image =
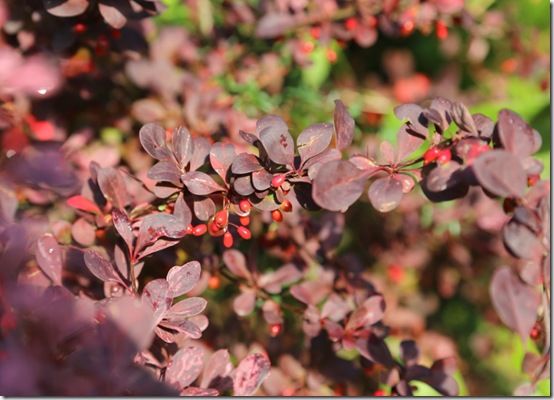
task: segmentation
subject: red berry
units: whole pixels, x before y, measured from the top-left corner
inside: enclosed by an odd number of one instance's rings
[[[395,283],[399,283],[403,280],[405,276],[405,272],[403,268],[400,266],[396,264],[392,264],[388,266],[387,271],[388,278],[393,282]]]
[[[281,209],[285,212],[288,212],[292,211],[293,207],[291,202],[287,199],[285,199],[281,205]]]
[[[88,27],[84,24],[82,23],[78,23],[73,26],[73,31],[76,33],[81,34],[85,32],[86,32],[87,28]]]
[[[541,328],[539,324],[537,322],[533,327],[530,333],[530,338],[534,340],[536,340],[540,338],[541,334]]]
[[[243,217],[240,217],[239,222],[240,220],[241,225],[245,226],[249,225],[250,221],[250,218],[247,216]]]
[[[221,228],[225,227],[227,225],[228,221],[228,214],[227,210],[221,210],[215,214],[214,221],[217,226]]]
[[[373,28],[377,26],[377,22],[378,22],[376,17],[372,15],[371,15],[365,18],[365,20],[366,24],[370,27]]]
[[[336,52],[332,49],[327,49],[326,56],[329,62],[333,63],[336,62],[336,61],[338,57]]]
[[[373,394],[373,396],[381,397],[383,396],[387,396],[386,392],[384,390],[380,389],[376,390]]]
[[[321,29],[319,26],[315,26],[310,28],[310,33],[313,38],[317,40],[318,39],[320,38],[321,34]]]
[[[413,21],[409,20],[405,22],[404,22],[401,27],[401,34],[402,36],[406,36],[410,35],[413,31],[415,27],[415,25]]]
[[[222,227],[216,224],[215,221],[212,221],[208,223],[208,233],[212,236],[221,236],[224,232],[225,227]]]
[[[237,231],[238,233],[243,239],[248,240],[251,238],[251,231],[247,228],[243,226],[241,226],[237,228]]]
[[[283,216],[280,210],[276,209],[278,210],[273,210],[271,213],[272,219],[276,222],[280,222],[283,220]]]
[[[439,155],[440,151],[437,147],[431,147],[424,153],[423,157],[424,161],[424,165],[427,165],[436,160],[438,155]]]
[[[213,275],[209,278],[208,283],[208,287],[211,289],[215,289],[219,288],[220,284],[220,280],[219,276],[215,275]]]
[[[245,199],[242,199],[239,203],[239,207],[241,211],[245,212],[249,212],[251,208],[251,204],[249,200]]]
[[[226,232],[223,237],[223,243],[226,248],[229,248],[233,246],[233,242],[234,242],[232,234],[230,232]]]
[[[274,323],[276,324],[272,324],[269,326],[269,330],[270,336],[274,337],[278,336],[281,333],[282,329],[282,324],[278,323]]]
[[[118,29],[114,29],[110,31],[112,38],[117,39],[119,39],[121,36],[121,31]]]
[[[345,22],[345,26],[347,30],[351,32],[355,30],[357,28],[358,24],[358,20],[354,17],[349,17]]]
[[[533,186],[540,180],[540,176],[537,174],[532,175],[528,176],[527,182],[529,187]]]
[[[436,35],[439,40],[445,40],[448,36],[448,28],[444,22],[442,21],[437,21],[436,24]]]
[[[285,181],[286,180],[286,176],[283,174],[278,174],[273,177],[271,183],[272,187],[277,188],[279,188]]]
[[[306,54],[309,54],[314,50],[315,46],[312,42],[308,41],[302,41],[300,45],[301,51]]]
[[[193,227],[194,226],[190,225],[186,228],[186,234],[190,234],[189,235],[193,233]]]
[[[440,150],[439,154],[437,156],[437,162],[441,164],[443,164],[449,162],[451,159],[451,153],[450,149],[442,149],[444,150]]]
[[[194,236],[201,236],[207,232],[207,225],[205,224],[200,224],[194,227],[192,232]]]

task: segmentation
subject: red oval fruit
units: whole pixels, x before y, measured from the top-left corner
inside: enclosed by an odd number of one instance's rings
[[[247,228],[243,226],[241,226],[237,228],[237,231],[238,233],[243,239],[248,240],[251,238],[251,231]]]
[[[190,225],[186,228],[186,234],[190,234],[189,235],[193,233],[193,227],[194,226]]]
[[[436,160],[437,156],[439,155],[440,151],[437,147],[431,147],[424,153],[423,157],[424,161],[424,165],[427,165]]]
[[[209,278],[208,283],[208,287],[211,289],[215,289],[219,288],[220,284],[220,280],[219,276],[215,275],[213,275]]]
[[[239,203],[239,209],[244,212],[249,212],[251,209],[251,205],[250,201],[246,199],[242,199]]]
[[[233,246],[233,242],[234,242],[232,234],[230,232],[226,232],[223,236],[223,243],[226,248],[229,248]]]
[[[200,224],[194,227],[193,228],[192,232],[194,236],[201,236],[207,232],[207,225],[205,224]]]
[[[269,330],[270,336],[274,337],[278,336],[281,333],[282,329],[282,324],[278,323],[274,323],[276,324],[272,324],[269,326]]]
[[[327,59],[330,63],[332,63],[336,62],[338,57],[336,51],[332,49],[327,49],[326,55]]]
[[[379,397],[386,396],[387,396],[386,392],[385,391],[381,389],[377,389],[373,394],[373,396]]]
[[[540,179],[540,175],[536,174],[534,174],[529,176],[528,177],[527,182],[529,187],[531,187],[535,185]]]
[[[437,21],[436,24],[436,35],[439,40],[445,40],[448,36],[448,28],[444,22],[442,21]]]
[[[351,18],[346,19],[345,23],[345,27],[348,31],[352,32],[353,31],[357,28],[358,24],[358,20],[354,17],[349,17]]]
[[[278,210],[273,210],[271,213],[272,219],[276,222],[280,222],[283,220],[283,216],[280,210],[276,209]]]
[[[81,34],[85,32],[86,32],[87,28],[88,27],[84,24],[82,23],[78,23],[73,26],[73,31],[76,33]]]
[[[293,207],[291,202],[287,199],[285,199],[281,205],[281,209],[285,212],[288,212],[292,211]]]
[[[217,226],[221,228],[225,227],[227,225],[228,221],[228,214],[227,210],[221,210],[215,214],[214,221]]]
[[[321,34],[321,28],[318,26],[314,26],[310,28],[310,33],[313,38],[317,40],[318,39],[320,38]]]
[[[273,177],[271,182],[271,186],[275,188],[279,188],[285,181],[286,180],[286,176],[282,174],[278,174]]]
[[[440,150],[439,154],[437,156],[437,162],[441,164],[447,163],[447,162],[451,160],[451,153],[450,149],[442,149],[444,150]]]
[[[241,225],[246,226],[250,224],[250,218],[247,216],[243,217],[240,217],[239,222],[240,220]]]

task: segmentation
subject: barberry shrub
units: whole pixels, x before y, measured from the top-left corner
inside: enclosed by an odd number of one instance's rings
[[[295,141],[281,117],[267,115],[256,123],[255,133],[240,132],[245,145],[209,141],[192,135],[184,126],[170,131],[154,123],[143,126],[139,134],[143,148],[155,161],[143,181],[123,168],[103,168],[92,162],[89,178],[80,195],[69,198],[66,203],[78,213],[82,225],[73,225],[73,237],[98,236],[97,247],[62,245],[49,233],[34,240],[26,231],[30,229],[14,223],[15,200],[8,191],[2,191],[4,247],[2,257],[4,267],[2,334],[6,344],[2,357],[14,372],[2,367],[1,386],[6,394],[54,393],[59,394],[114,394],[251,395],[268,379],[263,390],[269,394],[287,394],[281,369],[268,376],[272,365],[266,350],[243,354],[236,368],[228,350],[211,351],[200,341],[210,324],[204,312],[208,302],[197,295],[207,287],[217,291],[222,276],[240,288],[231,306],[240,319],[259,312],[273,338],[299,325],[307,340],[327,340],[336,352],[355,352],[366,369],[384,371],[383,389],[374,390],[374,394],[413,395],[413,381],[425,382],[440,393],[451,396],[458,394],[454,357],[434,360],[431,366],[420,363],[417,343],[408,339],[401,341],[398,354],[388,346],[385,298],[371,281],[359,274],[343,275],[335,251],[348,210],[365,192],[372,207],[381,213],[392,212],[400,205],[404,196],[420,185],[424,197],[433,202],[483,195],[503,202],[508,218],[501,231],[505,247],[520,267],[499,267],[490,282],[490,296],[500,319],[524,340],[541,338],[541,355],[528,353],[525,367],[530,376],[530,387],[549,372],[549,228],[550,212],[549,183],[539,178],[543,165],[531,156],[541,147],[541,136],[512,111],[501,110],[497,123],[480,114],[472,115],[464,105],[437,97],[425,108],[411,103],[397,108],[394,113],[405,122],[397,133],[396,145],[383,140],[376,155],[361,154],[351,147],[356,125],[343,104],[337,100],[333,123],[317,123],[299,133]],[[261,234],[268,227],[298,223],[308,213],[319,213],[320,219],[311,233],[290,232],[301,247],[297,256],[273,271],[261,271],[252,252],[244,252],[244,241],[270,241]],[[209,279],[202,284],[202,266],[196,260],[171,268],[162,279],[141,279],[149,257],[187,241],[199,246],[204,237],[213,243],[214,254],[221,254],[222,265],[210,266]],[[17,270],[24,248],[33,246],[37,269]],[[91,274],[86,276],[74,269],[81,258]],[[22,384],[11,374],[25,374],[27,383]],[[69,385],[60,377],[71,376],[76,385]],[[273,253],[282,247],[265,243]],[[103,282],[103,292],[97,291],[95,282]]]

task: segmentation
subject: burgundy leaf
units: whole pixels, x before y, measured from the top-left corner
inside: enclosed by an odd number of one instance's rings
[[[265,321],[269,324],[282,324],[283,320],[282,312],[278,303],[270,299],[265,301],[262,307],[263,316]]]
[[[288,30],[294,26],[295,22],[294,18],[290,15],[285,13],[277,13],[273,12],[265,15],[259,20],[256,29],[255,34],[258,38],[267,39],[275,38],[282,35]]]
[[[336,147],[338,150],[342,150],[348,147],[352,142],[354,135],[355,123],[344,104],[339,100],[335,100],[334,122],[334,126],[336,135]]]
[[[168,309],[170,308],[172,300],[172,296],[169,290],[169,286],[167,281],[163,279],[156,279],[149,282],[144,288],[142,295],[142,301],[150,306],[153,310],[156,323],[157,323],[161,320]]]
[[[458,386],[456,381],[450,376],[439,370],[435,370],[419,365],[413,365],[407,369],[405,380],[418,380],[426,383],[445,396],[453,397],[458,395]]]
[[[428,122],[426,118],[423,114],[423,109],[419,106],[415,104],[404,104],[399,106],[394,109],[395,116],[399,119],[403,120],[407,119],[410,124],[410,128],[416,132],[422,135],[426,135]]]
[[[231,169],[234,174],[246,174],[263,169],[257,157],[252,154],[248,153],[240,153],[235,158],[232,163]]]
[[[478,182],[488,191],[500,197],[522,197],[527,186],[527,177],[518,158],[505,150],[492,150],[478,156],[473,163],[473,169]]]
[[[119,209],[113,209],[112,212],[112,219],[115,227],[117,231],[121,236],[127,245],[130,252],[132,252],[133,248],[133,240],[134,238],[132,230],[131,223],[126,213]]]
[[[396,161],[399,162],[403,160],[417,150],[422,145],[426,137],[410,129],[407,125],[403,125],[400,129],[397,134],[397,145],[398,147]]]
[[[294,264],[287,264],[274,271],[270,272],[263,275],[258,279],[258,285],[262,287],[270,293],[280,293],[282,286],[288,285],[298,280],[302,277],[302,274]]]
[[[401,182],[393,177],[384,177],[376,180],[371,184],[368,190],[368,196],[371,203],[375,209],[381,212],[388,212],[396,208],[399,204],[403,196],[403,187]]]
[[[536,152],[541,147],[542,141],[541,136],[516,113],[509,110],[504,109],[499,112],[498,119],[497,130],[500,141],[504,149],[519,157],[526,157]]]
[[[169,271],[166,278],[169,283],[169,289],[172,297],[177,297],[190,291],[199,281],[201,272],[201,267],[199,261],[191,261],[181,266],[174,266]]]
[[[84,260],[87,267],[94,276],[101,280],[105,282],[115,282],[122,283],[120,278],[116,272],[114,267],[109,260],[107,260],[95,251],[88,249],[84,251]]]
[[[61,275],[63,266],[61,249],[56,240],[51,234],[45,234],[37,240],[36,247],[36,253],[35,253],[38,265],[44,274],[56,285],[61,285],[62,281]]]
[[[537,318],[537,309],[540,303],[540,297],[537,291],[532,287],[525,284],[506,266],[495,271],[490,286],[490,295],[494,306],[502,322],[512,329],[518,332],[524,342],[526,340]]]
[[[171,359],[169,365],[166,370],[165,379],[168,383],[181,389],[190,385],[196,380],[202,371],[204,352],[200,346],[188,345],[178,351]]]
[[[268,358],[264,355],[257,353],[255,354],[251,354],[241,361],[234,374],[233,391],[235,396],[249,396],[254,394],[265,378],[268,374],[271,366]]]
[[[154,123],[150,123],[145,125],[140,129],[139,134],[140,141],[143,147],[149,155],[158,160],[164,160],[169,158],[171,154],[167,146],[166,139],[165,129],[159,125]]]
[[[283,119],[279,117],[270,115],[263,118],[257,122],[256,129],[259,135],[260,140],[270,159],[277,164],[288,165],[292,165],[294,156],[294,143],[287,126]]]
[[[252,278],[251,274],[248,268],[246,263],[246,259],[240,251],[233,249],[227,250],[223,253],[223,261],[227,268],[235,275],[240,278],[251,280]]]
[[[312,125],[302,131],[297,139],[297,149],[303,163],[304,163],[309,159],[323,152],[329,145],[332,139],[333,133],[333,125],[326,123]]]
[[[504,226],[502,233],[505,246],[515,257],[530,260],[536,260],[543,254],[544,248],[541,242],[540,236],[535,233],[527,226],[514,219]]]
[[[273,179],[273,175],[264,169],[261,169],[252,173],[252,186],[258,191],[262,191],[266,190],[270,188],[272,179]]]
[[[194,323],[191,319],[184,319],[178,318],[178,320],[174,320],[164,319],[160,324],[161,327],[167,328],[180,333],[184,334],[188,337],[195,339],[199,339],[202,335],[202,331],[199,326]]]
[[[83,218],[78,218],[73,224],[71,228],[72,235],[75,241],[81,245],[86,247],[91,246],[94,244],[96,237],[96,228],[88,222]]]
[[[221,178],[225,181],[227,180],[226,176],[227,172],[236,156],[235,149],[233,145],[229,144],[225,144],[218,142],[211,147],[210,154],[210,162],[212,167]]]
[[[98,184],[105,198],[112,203],[113,207],[123,209],[129,202],[129,195],[124,181],[119,171],[113,168],[100,168],[97,173]]]
[[[478,132],[474,122],[471,114],[465,105],[461,103],[453,103],[451,110],[451,114],[453,119],[457,126],[461,128],[462,131],[468,132],[473,135],[478,135]]]
[[[164,237],[172,239],[179,239],[185,235],[187,226],[183,224],[183,221],[173,215],[162,213],[158,213],[154,214],[150,214],[143,218],[140,226],[136,245],[136,249],[141,249],[154,242],[158,239]]]
[[[190,171],[194,171],[204,165],[209,154],[211,146],[207,138],[202,137],[198,137],[193,139],[193,148],[194,150],[191,157],[190,164]]]
[[[384,316],[385,304],[383,297],[380,295],[375,295],[370,297],[358,308],[352,314],[346,326],[346,330],[356,330],[360,328],[367,327],[381,320]]]
[[[183,300],[175,304],[171,307],[167,313],[167,317],[172,319],[179,318],[186,318],[194,316],[200,314],[205,308],[208,302],[204,299],[199,297],[192,297]]]
[[[239,295],[234,299],[233,304],[233,309],[237,315],[241,316],[245,316],[250,314],[254,309],[256,300],[256,296],[255,292],[249,289],[246,289]]]
[[[89,5],[89,0],[43,0],[46,10],[51,14],[58,17],[71,17],[79,15],[85,12]]]
[[[115,29],[120,29],[124,26],[127,21],[127,19],[120,10],[116,7],[112,5],[106,4],[100,1],[98,5],[100,13],[106,22]]]
[[[461,169],[461,165],[454,161],[450,161],[444,164],[438,165],[432,169],[430,173],[425,177],[426,188],[433,192],[441,192],[454,187],[461,183],[462,179]]]
[[[181,180],[180,178],[181,174],[177,166],[173,160],[168,159],[160,161],[150,168],[147,174],[149,178],[155,181],[164,182],[169,182],[177,186],[181,186]]]
[[[419,351],[416,344],[413,340],[403,340],[400,344],[401,355],[401,359],[403,360],[405,365],[409,367],[409,366],[416,365],[419,358]]]
[[[192,218],[192,214],[190,209],[184,199],[183,193],[180,193],[174,205],[173,215],[179,220],[182,225],[187,227],[191,224]]]
[[[229,351],[222,349],[212,354],[206,363],[200,386],[204,388],[210,387],[214,387],[217,389],[227,389],[221,387],[231,374],[233,367],[230,361]]]
[[[185,185],[191,193],[198,195],[203,196],[216,192],[226,190],[216,182],[215,182],[211,176],[203,172],[193,171],[186,174],[182,176],[182,180]]]
[[[195,215],[199,220],[203,221],[207,221],[214,215],[216,211],[216,207],[214,201],[209,197],[199,200],[194,200],[193,205]]]
[[[252,184],[252,180],[251,176],[247,175],[243,176],[241,176],[236,178],[233,182],[233,189],[239,194],[243,196],[248,196],[252,194],[255,190]]]
[[[184,127],[179,127],[174,130],[172,140],[173,149],[174,155],[181,168],[183,168],[188,164],[191,159],[193,155],[194,147],[192,137],[189,131]]]
[[[367,172],[361,170],[349,161],[338,160],[325,163],[319,170],[314,180],[312,193],[314,201],[321,207],[331,211],[344,211],[358,199],[364,189],[365,183],[367,176]]]

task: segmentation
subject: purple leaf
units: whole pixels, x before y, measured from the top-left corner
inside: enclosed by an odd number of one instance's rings
[[[419,106],[415,104],[404,104],[395,108],[394,111],[395,115],[398,119],[403,120],[408,119],[411,129],[420,134],[426,135],[427,129],[427,125],[428,121],[423,114],[423,109]]]
[[[85,218],[80,218],[75,221],[71,227],[71,232],[73,237],[75,241],[81,245],[86,247],[91,246],[94,244],[96,237],[96,228],[88,222]]]
[[[182,176],[182,180],[185,185],[191,193],[198,195],[203,196],[216,192],[226,190],[216,182],[215,182],[211,176],[203,172],[194,171],[185,174]]]
[[[452,105],[451,112],[452,117],[457,126],[462,130],[476,136],[478,135],[478,132],[474,122],[471,114],[465,105],[457,102]]]
[[[226,181],[227,172],[236,156],[236,154],[234,146],[230,144],[225,144],[218,142],[211,146],[210,155],[210,162],[212,167],[221,178]]]
[[[245,256],[240,251],[233,249],[227,250],[223,253],[223,261],[227,268],[235,275],[240,278],[251,280],[252,278],[251,274],[247,266]]]
[[[150,123],[145,125],[140,129],[139,134],[140,141],[143,147],[149,155],[158,160],[164,160],[169,158],[171,154],[167,146],[166,139],[165,129],[159,125],[154,123]]]
[[[263,191],[269,189],[273,178],[273,175],[264,169],[261,169],[252,173],[252,186],[258,191]]]
[[[338,150],[342,150],[348,147],[352,142],[354,135],[355,124],[354,120],[350,115],[344,104],[339,100],[335,100],[334,123],[335,130],[336,136],[336,147]]]
[[[172,140],[173,150],[175,157],[182,169],[188,164],[192,157],[194,148],[192,138],[189,131],[184,127],[179,127],[174,130]]]
[[[98,5],[100,13],[106,22],[115,29],[120,29],[124,26],[127,21],[127,19],[123,13],[115,6],[106,4],[100,1]]]
[[[174,160],[167,159],[169,160],[163,160],[158,162],[149,169],[147,175],[152,180],[160,182],[169,182],[177,186],[181,186],[181,178],[180,180],[181,173],[177,166]]]
[[[243,359],[235,371],[233,386],[234,396],[249,396],[254,394],[265,378],[268,374],[271,366],[268,358],[264,355],[258,353],[252,354]]]
[[[207,221],[214,215],[216,211],[216,207],[214,201],[208,197],[200,200],[194,200],[193,205],[195,215],[199,220],[203,221]]]
[[[544,249],[540,237],[527,226],[513,219],[504,226],[502,233],[505,246],[515,257],[530,260],[537,260],[543,253]]]
[[[171,294],[169,290],[169,286],[167,281],[163,279],[156,279],[149,282],[144,288],[142,295],[142,301],[150,306],[154,313],[154,318],[157,324],[162,318],[171,305],[173,296]]]
[[[234,174],[247,174],[256,171],[260,170],[263,168],[260,164],[259,160],[255,155],[248,153],[241,153],[236,156],[232,163],[231,170]]]
[[[198,297],[192,297],[183,300],[175,304],[171,307],[167,313],[167,318],[173,319],[180,318],[186,318],[194,316],[200,314],[206,308],[207,302],[205,299]]]
[[[297,139],[297,148],[303,164],[309,159],[323,152],[329,145],[332,139],[333,133],[333,125],[326,123],[312,125],[302,131]]]
[[[536,152],[541,147],[542,141],[541,136],[520,117],[519,115],[512,111],[504,109],[500,111],[498,116],[497,131],[500,141],[504,149],[521,158],[529,156]]]
[[[233,369],[228,351],[224,349],[220,349],[212,354],[206,363],[200,386],[204,388],[210,387],[214,387],[219,390],[224,390],[227,388],[221,386],[226,383],[227,380]]]
[[[204,165],[209,154],[211,146],[207,138],[202,137],[198,137],[193,139],[193,148],[194,150],[191,157],[190,164],[190,171],[194,171]]]
[[[405,365],[408,366],[416,365],[419,358],[419,351],[414,341],[412,340],[403,340],[400,344],[401,356],[402,361],[403,360]]]
[[[169,271],[166,278],[169,283],[169,289],[172,297],[177,297],[190,291],[199,281],[201,272],[201,267],[199,261],[191,261],[181,266],[174,266]]]
[[[233,188],[235,192],[243,196],[248,196],[252,194],[255,190],[252,184],[252,180],[251,176],[247,175],[243,176],[241,176],[234,179],[233,184]]]
[[[396,208],[399,204],[403,196],[403,190],[402,183],[394,177],[384,177],[376,180],[371,184],[368,190],[368,196],[371,203],[375,209],[381,212],[388,212]]]
[[[84,260],[87,267],[94,276],[101,280],[105,282],[115,282],[122,283],[121,279],[116,272],[114,267],[109,260],[103,258],[100,254],[93,250],[88,249],[84,251]]]
[[[265,15],[258,21],[258,26],[257,24],[255,34],[258,38],[267,39],[275,38],[280,36],[295,25],[295,21],[293,17],[289,14],[285,13],[277,13],[273,12]]]
[[[532,287],[525,284],[506,266],[495,271],[489,289],[492,302],[502,322],[512,329],[518,332],[524,342],[527,338],[537,318],[537,309],[540,303],[540,297],[537,291]]]
[[[461,183],[462,178],[461,171],[461,165],[454,161],[450,161],[444,164],[438,165],[432,169],[425,179],[426,188],[433,192],[441,192],[454,187]]]
[[[375,295],[370,297],[359,307],[353,312],[346,326],[346,330],[350,330],[354,331],[360,328],[367,327],[374,324],[382,319],[384,315],[385,305],[384,298],[380,295]]]
[[[177,352],[171,359],[166,371],[165,378],[166,382],[181,389],[188,386],[194,382],[201,373],[203,366],[203,360],[204,352],[202,348],[198,346],[188,345]]]
[[[473,170],[478,181],[484,189],[500,197],[521,197],[525,192],[527,185],[527,177],[518,158],[505,150],[492,150],[478,156],[473,163]]]
[[[292,264],[287,264],[274,271],[265,274],[261,276],[258,280],[258,285],[262,287],[270,293],[280,293],[282,286],[288,285],[298,280],[302,277],[302,274],[295,265],[291,263]]]
[[[283,119],[277,116],[270,115],[263,118],[257,122],[256,129],[259,135],[260,140],[270,159],[277,164],[288,165],[292,165],[294,156],[294,143],[287,126]]]
[[[340,160],[325,163],[319,170],[315,178],[313,185],[313,198],[318,205],[330,211],[344,211],[357,200],[363,191],[367,176],[367,172],[359,169],[355,165],[348,161]]]
[[[79,15],[85,12],[89,5],[89,0],[43,0],[46,10],[51,14],[58,17],[71,17]]]
[[[123,209],[129,202],[129,195],[124,181],[119,171],[113,168],[100,168],[97,172],[97,176],[98,184],[105,198],[112,203],[113,207]]]
[[[234,299],[233,304],[233,309],[237,315],[241,316],[245,316],[250,314],[254,310],[256,299],[256,295],[254,291],[249,289],[246,289],[239,295]]]
[[[119,209],[112,209],[112,219],[115,227],[117,231],[121,236],[127,245],[130,252],[132,252],[133,248],[133,240],[134,238],[132,230],[131,223],[126,213]]]
[[[403,160],[417,150],[422,145],[426,137],[410,129],[407,125],[403,125],[400,129],[397,134],[397,145],[398,147],[396,161],[399,162]]]
[[[37,240],[36,247],[36,253],[35,253],[38,265],[44,274],[56,285],[61,285],[62,281],[61,276],[63,264],[62,263],[62,258],[61,249],[56,240],[51,234],[46,234]]]
[[[413,365],[408,367],[405,378],[407,381],[416,380],[426,383],[445,396],[453,397],[458,395],[458,391],[459,391],[457,382],[450,376],[439,370],[435,370],[419,365]]]
[[[136,245],[136,249],[142,249],[146,246],[151,244],[160,238],[164,237],[172,239],[179,239],[185,235],[187,226],[183,224],[183,221],[173,215],[162,213],[157,213],[155,214],[150,214],[143,218],[140,226]]]

